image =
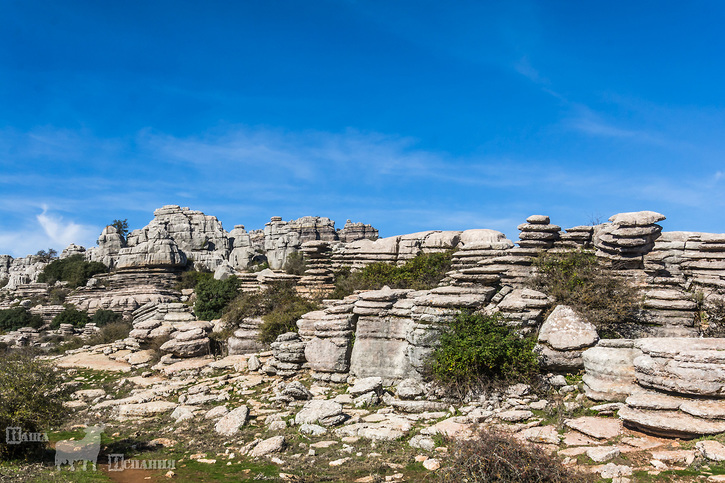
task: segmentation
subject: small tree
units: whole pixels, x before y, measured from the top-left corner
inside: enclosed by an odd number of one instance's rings
[[[118,234],[120,235],[124,242],[127,240],[127,236],[129,232],[127,219],[120,220],[118,219],[114,219],[110,226],[114,226],[117,230]]]
[[[34,254],[38,257],[40,257],[41,261],[48,263],[49,262],[56,258],[58,254],[56,250],[52,248],[50,248],[46,251],[47,250],[40,250]]]
[[[23,432],[35,433],[47,430],[52,426],[62,423],[68,412],[63,403],[69,398],[70,387],[62,385],[61,373],[45,362],[33,358],[30,354],[11,352],[0,357],[0,428],[21,428]],[[0,458],[14,458],[44,449],[44,445],[35,442],[22,444],[8,444],[4,435],[0,440]]]

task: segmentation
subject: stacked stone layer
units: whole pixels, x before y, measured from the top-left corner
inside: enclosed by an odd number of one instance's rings
[[[650,211],[641,211],[643,212],[621,213],[609,218],[610,223],[597,226],[594,236],[594,244],[597,249],[597,255],[603,258],[609,259],[615,268],[644,268],[643,257],[654,248],[655,241],[660,235],[662,227],[656,223],[665,219],[664,215]]]

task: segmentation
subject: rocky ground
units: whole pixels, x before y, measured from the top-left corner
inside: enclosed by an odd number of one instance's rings
[[[458,439],[472,437],[480,426],[511,434],[523,444],[533,444],[558,454],[565,464],[594,474],[603,481],[725,481],[725,448],[720,437],[692,441],[657,438],[625,428],[616,416],[619,403],[599,404],[585,398],[575,377],[552,376],[548,392],[518,384],[465,404],[433,399],[429,388],[409,379],[393,387],[384,387],[380,378],[365,378],[346,384],[322,383],[302,376],[286,379],[259,372],[271,353],[217,359],[193,358],[164,367],[163,371],[135,368],[124,361],[125,351],[108,352],[107,346],[79,349],[53,359],[55,365],[66,368],[75,392],[69,404],[73,411],[70,423],[48,435],[53,446],[59,440],[81,440],[90,427],[102,425],[102,440],[97,471],[54,470],[51,451],[46,465],[0,466],[1,481],[358,481],[436,481]],[[173,468],[108,471],[109,454],[140,461],[174,461]]]

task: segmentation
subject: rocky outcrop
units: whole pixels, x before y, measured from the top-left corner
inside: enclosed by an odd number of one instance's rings
[[[185,358],[196,357],[208,354],[210,347],[210,341],[208,335],[212,329],[212,323],[204,321],[191,321],[172,325],[173,329],[169,336],[169,340],[160,346],[161,351],[178,358]]]
[[[302,367],[305,362],[305,345],[299,334],[294,332],[290,332],[279,335],[271,345],[273,356],[261,370],[270,374],[275,374],[284,377],[289,377],[295,375]]]
[[[187,260],[186,255],[180,250],[178,245],[165,229],[161,228],[157,228],[146,234],[146,239],[144,241],[129,247],[121,249],[116,268],[120,270],[126,269],[151,268],[165,267],[166,268],[181,268],[186,266]]]
[[[517,242],[520,247],[525,248],[530,248],[545,249],[552,248],[554,244],[559,238],[560,227],[556,225],[550,224],[550,217],[543,215],[533,215],[527,218],[526,223],[522,224],[517,227],[521,232],[519,236],[520,240]]]
[[[350,361],[353,337],[355,333],[357,318],[353,313],[354,303],[358,296],[352,296],[340,301],[331,302],[325,310],[315,311],[304,314],[297,323],[299,334],[305,341],[305,356],[312,375],[315,379],[334,382],[344,382],[347,378],[350,367]]]
[[[558,305],[546,319],[539,332],[537,345],[535,349],[539,356],[542,367],[551,370],[576,372],[583,368],[582,352],[595,345],[599,339],[596,328],[590,323],[586,321],[569,306]]]
[[[370,264],[379,262],[395,264],[399,265],[421,253],[429,253],[446,251],[457,247],[460,241],[461,232],[455,231],[426,231],[423,232],[377,239],[373,240],[363,239],[337,246],[332,258],[334,268],[349,267],[353,269],[358,269]]]
[[[263,322],[261,318],[257,317],[245,318],[238,324],[238,328],[233,332],[233,336],[227,340],[227,347],[229,355],[239,355],[256,353],[263,350],[264,346],[259,340],[259,327]]]
[[[662,227],[656,223],[665,219],[664,215],[650,211],[642,211],[640,212],[620,213],[609,218],[610,223],[597,226],[594,236],[594,244],[597,249],[597,255],[610,260],[614,268],[644,268],[643,257],[654,248],[655,241],[662,231]]]
[[[582,357],[585,373],[583,378],[585,393],[590,399],[601,401],[623,401],[629,396],[645,390],[637,385],[634,367],[634,359],[642,354],[640,350],[634,347],[634,340],[628,339],[601,339],[596,346],[584,351]]]
[[[354,223],[348,219],[342,229],[338,231],[338,240],[343,243],[348,243],[363,239],[368,239],[373,240],[377,239],[379,235],[378,230],[371,226],[371,225],[359,222]]]

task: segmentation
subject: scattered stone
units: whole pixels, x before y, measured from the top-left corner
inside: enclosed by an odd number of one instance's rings
[[[591,437],[599,439],[611,439],[620,435],[622,431],[622,422],[614,419],[588,416],[578,418],[565,420],[565,425],[570,428]]]
[[[441,464],[439,460],[434,458],[430,458],[422,462],[424,468],[430,471],[435,471],[441,468]]]
[[[285,445],[285,439],[284,435],[278,435],[280,436],[275,436],[260,442],[254,447],[250,453],[250,456],[255,457],[259,457],[267,455],[271,453],[276,453],[282,451]]]
[[[340,424],[348,417],[342,413],[342,405],[333,401],[323,400],[313,400],[306,403],[302,409],[295,417],[295,423],[298,425],[319,423],[324,426],[332,426]]]
[[[696,442],[696,449],[706,458],[713,461],[725,461],[725,447],[720,442],[713,440],[707,440],[703,441]]]
[[[589,458],[596,462],[605,462],[610,460],[620,455],[620,449],[614,445],[614,447],[608,446],[603,446],[601,447],[596,447],[587,449],[586,453]]]
[[[249,415],[249,410],[247,406],[241,406],[231,411],[218,421],[215,426],[215,431],[224,436],[231,436],[237,433],[241,427],[245,424]]]

